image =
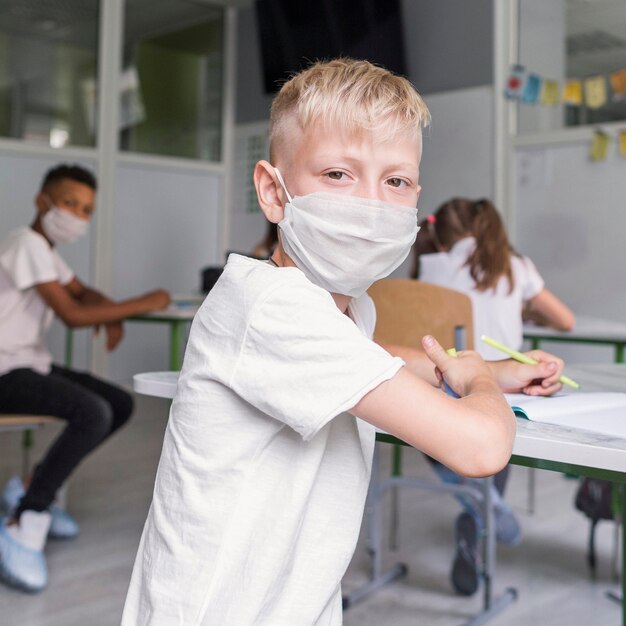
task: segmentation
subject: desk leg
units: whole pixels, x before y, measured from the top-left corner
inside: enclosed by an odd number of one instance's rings
[[[182,363],[181,362],[181,353],[183,336],[183,332],[186,322],[184,321],[172,321],[170,328],[170,360],[169,367],[171,371],[180,371]]]
[[[389,546],[391,550],[396,550],[398,546],[397,541],[399,522],[399,500],[398,487],[391,488],[391,516],[390,523]],[[392,449],[392,477],[398,477],[402,475],[402,455],[403,451],[401,445],[394,445]]]
[[[615,343],[615,363],[624,363],[625,359],[626,343]]]

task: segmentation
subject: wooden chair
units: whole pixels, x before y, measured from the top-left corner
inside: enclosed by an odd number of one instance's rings
[[[471,299],[466,294],[417,280],[405,279],[384,279],[375,283],[368,291],[376,306],[377,321],[374,336],[375,341],[421,349],[421,340],[424,335],[429,334],[435,337],[444,348],[473,349],[473,319]],[[390,545],[395,549],[398,526],[398,490],[395,486],[391,492],[392,511],[391,516]],[[392,452],[392,476],[397,477],[402,476],[402,446],[394,444]]]
[[[465,294],[417,280],[401,279],[385,279],[375,283],[368,291],[376,306],[377,320],[374,339],[381,342],[412,347],[421,348],[421,338],[426,334],[431,334],[441,343],[444,348],[473,349],[473,328],[471,299]]]

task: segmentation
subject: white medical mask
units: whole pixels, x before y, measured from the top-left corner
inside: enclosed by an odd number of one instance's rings
[[[88,226],[88,221],[80,218],[69,211],[50,204],[48,212],[44,214],[41,220],[42,227],[47,237],[55,244],[72,243],[78,239],[86,233]]]
[[[282,246],[287,254],[310,281],[330,292],[355,297],[361,296],[375,281],[387,276],[406,259],[415,240],[418,230],[416,208],[370,199],[341,194],[319,192],[292,198],[279,171],[275,169],[276,174],[288,198],[283,219],[278,225]]]

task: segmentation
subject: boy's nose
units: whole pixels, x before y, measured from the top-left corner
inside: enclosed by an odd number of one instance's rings
[[[382,191],[377,184],[371,183],[364,181],[359,187],[358,192],[358,196],[364,198],[374,200],[382,200]]]

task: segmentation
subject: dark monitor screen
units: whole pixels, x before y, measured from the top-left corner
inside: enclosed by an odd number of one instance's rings
[[[341,56],[367,60],[399,74],[406,74],[400,0],[317,0],[308,2],[304,0],[256,0],[256,11],[261,47],[265,89],[267,93],[277,92],[290,75],[306,67],[313,61]]]

